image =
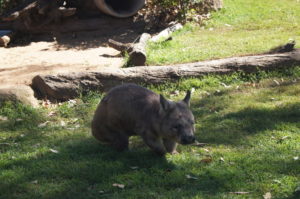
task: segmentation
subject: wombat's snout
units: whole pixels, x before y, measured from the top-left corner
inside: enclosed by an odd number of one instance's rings
[[[181,140],[181,144],[186,145],[187,144],[191,144],[195,142],[195,136],[182,136]]]

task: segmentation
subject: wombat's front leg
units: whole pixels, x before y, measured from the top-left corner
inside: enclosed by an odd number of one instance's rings
[[[178,152],[176,151],[177,143],[175,141],[167,139],[163,139],[163,143],[165,147],[167,152],[173,154],[177,154]]]
[[[153,150],[158,154],[161,155],[167,154],[165,153],[167,152],[164,146],[163,142],[161,138],[157,137],[149,132],[147,132],[142,135],[144,142]]]

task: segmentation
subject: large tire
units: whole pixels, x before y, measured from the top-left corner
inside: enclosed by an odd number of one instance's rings
[[[109,15],[120,18],[124,18],[129,17],[135,14],[144,6],[145,2],[145,0],[94,0],[95,3],[98,8],[103,12]]]

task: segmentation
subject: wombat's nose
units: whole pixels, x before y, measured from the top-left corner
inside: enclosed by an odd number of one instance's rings
[[[182,144],[190,144],[195,142],[195,137],[193,136],[184,136],[183,138],[182,136],[181,143]]]

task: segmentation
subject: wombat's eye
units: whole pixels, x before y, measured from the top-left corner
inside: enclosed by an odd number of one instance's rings
[[[179,125],[175,125],[174,127],[173,125],[171,129],[174,131],[178,131],[179,130],[181,126]]]

